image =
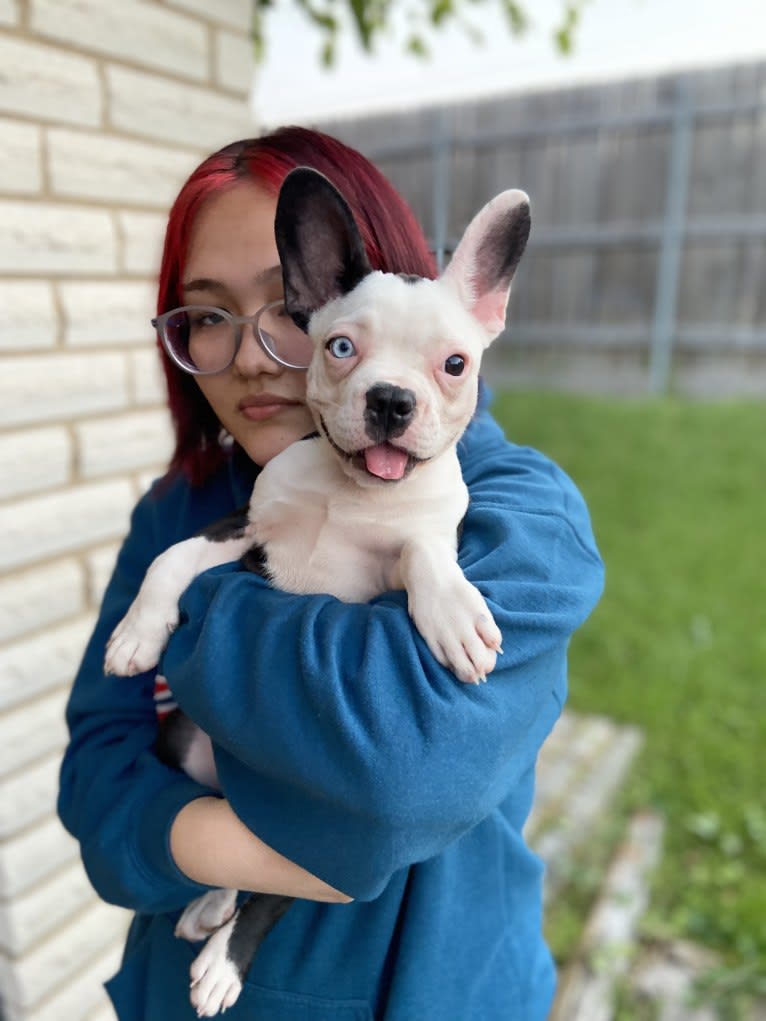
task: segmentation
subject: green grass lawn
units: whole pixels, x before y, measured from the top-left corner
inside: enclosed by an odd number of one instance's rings
[[[684,935],[721,951],[745,984],[766,972],[766,402],[693,403],[674,400],[622,400],[505,392],[496,394],[494,411],[510,439],[545,451],[572,475],[587,498],[607,572],[606,592],[597,610],[572,643],[569,701],[573,708],[640,724],[647,738],[629,793],[631,803],[658,806],[667,818],[666,850],[653,895],[653,924],[665,931]]]

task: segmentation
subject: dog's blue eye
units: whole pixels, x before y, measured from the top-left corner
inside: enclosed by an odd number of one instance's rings
[[[327,350],[336,358],[341,359],[352,357],[356,352],[355,346],[349,338],[344,336],[339,336],[330,339],[326,345]]]
[[[444,371],[448,374],[454,376],[459,376],[463,373],[465,366],[465,360],[461,355],[454,354],[447,358],[444,365]]]

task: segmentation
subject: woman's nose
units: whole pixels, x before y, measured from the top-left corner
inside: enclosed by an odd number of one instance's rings
[[[252,376],[262,374],[279,375],[282,370],[282,366],[267,355],[259,340],[255,325],[251,322],[242,324],[242,330],[241,341],[233,364],[236,370],[243,376]]]

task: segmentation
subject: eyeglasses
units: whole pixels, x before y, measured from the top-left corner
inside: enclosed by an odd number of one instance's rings
[[[261,347],[270,358],[284,367],[306,370],[314,349],[309,338],[293,321],[285,310],[284,301],[279,300],[264,305],[253,316],[236,316],[220,308],[194,305],[180,307],[167,312],[151,320],[169,356],[183,371],[196,375],[208,375],[223,372],[234,362],[242,341],[243,325],[250,324]]]

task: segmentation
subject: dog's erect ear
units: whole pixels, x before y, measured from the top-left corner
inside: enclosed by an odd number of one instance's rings
[[[498,195],[480,210],[468,226],[441,280],[454,289],[466,307],[485,328],[492,339],[504,329],[506,308],[513,276],[526,246],[531,224],[529,198],[523,191],[509,190]]]
[[[371,271],[362,240],[350,209],[344,198],[324,175],[308,167],[299,167],[290,172],[285,179],[279,194],[275,222],[275,235],[282,268],[286,309],[298,326],[305,330],[312,313],[331,299],[349,292]]]

